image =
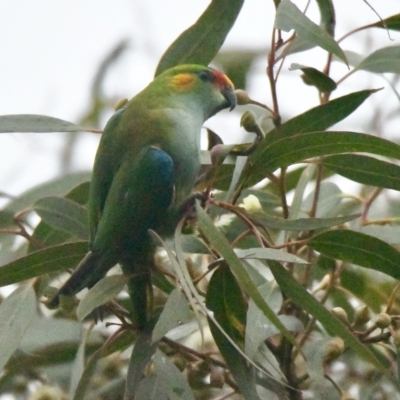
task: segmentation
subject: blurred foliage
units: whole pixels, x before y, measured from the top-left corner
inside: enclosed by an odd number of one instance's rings
[[[0,286],[14,285],[15,289],[0,305],[0,363],[4,370],[0,378],[0,393],[28,399],[294,399],[398,399],[400,390],[400,293],[399,289],[400,267],[400,197],[386,189],[400,190],[400,145],[366,131],[362,120],[357,131],[329,131],[330,127],[352,114],[377,91],[359,84],[356,91],[330,99],[346,77],[361,71],[399,74],[399,46],[376,49],[368,56],[361,56],[345,76],[335,82],[329,74],[334,54],[346,64],[346,54],[334,38],[336,16],[332,0],[317,0],[321,16],[319,25],[312,21],[289,0],[273,1],[277,10],[274,30],[263,51],[244,49],[217,52],[240,12],[243,1],[214,0],[194,25],[180,35],[163,56],[156,73],[174,65],[187,62],[214,63],[223,68],[239,89],[245,89],[255,61],[265,60],[265,72],[270,84],[272,104],[265,105],[241,91],[238,95],[244,130],[258,135],[253,144],[225,145],[217,133],[209,131],[209,149],[202,154],[203,165],[197,187],[214,193],[206,210],[198,209],[198,222],[187,235],[177,231],[173,243],[167,242],[155,257],[160,270],[154,272],[154,329],[138,333],[130,323],[124,281],[120,276],[106,277],[80,301],[76,298],[64,298],[58,311],[49,311],[44,303],[67,276],[63,271],[74,268],[87,251],[87,203],[90,174],[66,174],[57,180],[32,188],[17,198],[11,198],[0,212]],[[0,116],[0,132],[93,132],[109,103],[101,89],[109,67],[126,49],[126,41],[115,47],[100,66],[93,83],[92,103],[78,125],[44,116]],[[282,123],[277,85],[283,78],[282,65],[301,70],[304,84],[316,87],[320,104]],[[318,46],[329,52],[324,69],[315,67],[321,60],[309,59],[308,66],[289,64],[292,54]],[[374,27],[399,30],[400,13],[379,22],[354,29],[345,36]],[[348,195],[335,183],[340,175],[358,184],[358,194]],[[64,154],[64,171],[68,171],[76,137],[72,135]],[[90,312],[102,303],[103,322],[94,323]],[[265,119],[272,120],[273,126],[266,129]]]

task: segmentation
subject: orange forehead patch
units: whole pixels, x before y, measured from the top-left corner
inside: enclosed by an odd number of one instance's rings
[[[195,82],[196,80],[195,76],[189,73],[182,73],[172,77],[170,81],[170,85],[174,90],[179,91],[185,91],[191,88]]]

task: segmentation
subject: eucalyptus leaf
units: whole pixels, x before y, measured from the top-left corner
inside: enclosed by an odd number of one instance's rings
[[[301,77],[304,83],[311,86],[315,86],[320,92],[330,92],[336,89],[336,84],[331,78],[315,68],[293,63],[290,68],[292,70],[300,69],[303,73]]]
[[[394,246],[400,243],[400,225],[386,225],[382,226],[373,224],[370,225],[362,226],[354,228],[354,230],[367,235],[375,237],[389,244]]]
[[[245,352],[253,359],[255,358],[260,344],[264,341],[266,328],[274,326],[270,322],[251,299],[248,306],[246,321],[245,342]],[[267,281],[258,287],[258,289],[265,300],[274,312],[278,313],[282,305],[283,297],[279,287],[273,279],[272,281]]]
[[[125,285],[127,280],[124,275],[113,275],[111,276],[107,276],[99,281],[92,287],[84,298],[80,302],[77,309],[77,314],[78,320],[82,321],[85,317],[91,313],[94,309],[113,299],[118,295]]]
[[[64,196],[75,187],[80,184],[91,179],[91,173],[85,172],[68,174],[36,186],[28,190],[7,204],[5,208],[6,211],[17,212],[32,205],[41,198],[51,196]]]
[[[325,218],[302,218],[290,220],[285,219],[271,216],[267,215],[263,213],[255,213],[253,214],[249,214],[249,216],[252,220],[256,221],[261,224],[273,229],[278,229],[288,231],[301,231],[314,230],[337,226],[355,219],[361,215],[357,214],[339,217]]]
[[[330,0],[315,0],[319,8],[321,18],[320,19],[320,27],[326,31],[330,36],[334,37],[334,34],[336,22],[335,11],[333,2]],[[296,36],[290,43],[287,50],[287,54],[291,54],[300,52],[308,50],[317,46],[302,37]]]
[[[40,348],[55,346],[68,342],[73,343],[77,343],[80,341],[81,331],[81,326],[77,321],[60,319],[52,319],[37,315],[36,314],[25,335],[22,340],[19,347],[23,352],[31,353],[36,351]]]
[[[73,398],[75,394],[77,388],[81,377],[84,371],[85,365],[85,356],[86,338],[82,338],[81,342],[78,349],[73,365],[72,369],[70,387],[69,394],[70,398]]]
[[[161,58],[157,67],[155,75],[158,75],[167,69],[180,64],[193,64],[208,65],[218,52],[224,42],[227,35],[235,22],[245,0],[212,0],[208,7],[196,22],[196,23],[183,32],[170,46]]]
[[[198,253],[199,254],[210,254],[210,250],[200,239],[193,235],[183,235],[181,241],[182,250],[185,252],[194,254]]]
[[[354,112],[369,96],[378,90],[363,90],[332,100],[325,104],[313,108],[289,120],[281,125],[278,129],[276,128],[268,132],[264,140],[249,157],[249,161],[241,177],[241,184],[245,181],[249,181],[249,184],[253,184],[265,178],[265,172],[264,164],[269,160],[269,150],[271,146],[276,146],[280,149],[282,142],[277,143],[278,141],[304,133],[311,133],[325,130],[342,120]],[[293,150],[291,144],[289,150]]]
[[[13,227],[16,227],[16,224],[14,220],[14,213],[10,211],[0,211],[0,227],[1,229]]]
[[[229,268],[225,265],[217,269],[211,277],[207,293],[206,302],[207,307],[214,313],[214,317],[225,331],[236,344],[242,347],[244,340],[244,332],[246,313],[246,306],[242,295],[241,290]],[[245,360],[219,330],[210,320],[210,329],[214,339],[232,374],[244,398],[258,400],[258,396],[256,390],[254,373]]]
[[[329,35],[333,37],[335,32],[336,18],[334,4],[331,0],[316,0],[317,5],[318,5],[321,17],[320,25]]]
[[[85,128],[83,128],[70,122],[56,118],[42,115],[26,114],[18,114],[14,115],[0,115],[0,133],[12,133],[10,132],[33,133],[70,132],[78,132],[85,131]]]
[[[377,238],[362,233],[349,230],[333,230],[319,234],[310,240],[309,246],[321,253],[329,257],[335,258],[378,271],[386,274],[396,279],[400,279],[400,253],[387,243]]]
[[[371,54],[360,63],[355,69],[358,70],[364,70],[377,73],[393,73],[400,74],[400,63],[398,62],[400,55],[400,46],[389,46],[391,47],[382,48],[377,50]]]
[[[168,400],[168,393],[162,380],[157,374],[151,373],[153,374],[148,375],[140,382],[138,390],[135,397],[135,400]]]
[[[288,32],[293,29],[296,31],[296,35],[316,45],[337,56],[347,64],[346,56],[342,50],[332,37],[324,29],[320,27],[303,14],[297,6],[289,0],[282,0],[279,5],[276,13],[274,27],[281,30]]]
[[[171,360],[160,350],[156,350],[153,360],[156,373],[160,378],[164,387],[165,387],[168,394],[169,400],[194,400],[195,398],[193,393],[187,381],[179,370]]]
[[[384,19],[383,22],[379,20],[374,24],[369,26],[373,27],[377,27],[380,28],[393,30],[398,31],[400,31],[400,14],[397,14],[390,17]]]
[[[281,250],[274,249],[268,248],[250,248],[248,249],[235,249],[236,256],[241,259],[268,259],[278,261],[293,263],[304,264],[308,264],[308,262],[301,258],[294,255]]]
[[[318,205],[316,211],[316,215],[317,219],[322,220],[328,220],[331,218],[344,218],[342,217],[333,217],[340,214],[339,208],[343,200],[343,195],[342,191],[339,186],[332,182],[321,182],[318,193]],[[304,211],[306,212],[312,209],[315,196],[316,194],[314,189],[305,199],[302,205]],[[360,216],[358,213],[354,215],[350,215],[351,220],[353,220]],[[335,225],[338,225],[348,221],[344,221]]]
[[[34,290],[30,285],[18,287],[10,296],[3,300],[0,306],[0,343],[3,343],[0,347],[0,370],[2,370],[9,359],[18,347],[24,335],[35,315],[36,307],[36,298]]]
[[[266,316],[280,331],[290,342],[296,345],[295,341],[291,334],[286,329],[279,319],[264,300],[249,276],[248,273],[234,252],[225,236],[216,228],[205,212],[201,207],[197,206],[196,208],[199,221],[199,226],[202,232],[205,236],[221,254],[232,270],[236,277],[240,282],[242,287],[247,294],[263,312]]]
[[[297,184],[295,190],[292,202],[289,213],[289,219],[294,220],[299,217],[300,212],[303,199],[305,191],[307,186],[311,181],[314,177],[316,172],[316,164],[309,164],[302,172]]]
[[[29,254],[1,267],[0,270],[0,286],[5,286],[45,274],[76,267],[79,261],[84,257],[87,252],[87,242],[81,241],[79,242],[74,242],[58,245],[34,252]]]
[[[283,293],[284,293],[296,303],[296,305],[316,318],[331,335],[338,336],[343,339],[346,345],[356,352],[359,357],[367,361],[376,367],[383,375],[390,376],[386,367],[365,344],[360,341],[348,328],[329,311],[294,279],[290,272],[274,261],[269,261],[269,265],[272,272]]]
[[[310,132],[323,131],[329,128],[333,125],[341,121],[350,115],[374,93],[381,89],[372,89],[355,92],[349,94],[332,100],[327,103],[317,106],[303,113],[292,118],[285,122],[277,129],[275,128],[267,133],[266,137],[263,143],[260,147],[266,146],[280,138]],[[261,147],[258,151],[263,151]]]
[[[343,176],[356,182],[368,185],[396,190],[400,191],[400,166],[393,164],[374,158],[363,155],[351,154],[342,154],[340,155],[328,156],[323,159],[323,163],[326,167]]]
[[[365,152],[400,159],[400,146],[390,141],[370,135],[360,133],[339,131],[331,132],[315,132],[303,133],[277,140],[268,146],[264,147],[262,153],[255,154],[251,168],[253,169],[262,167],[265,171],[274,172],[278,167],[283,167],[306,160],[309,158],[329,155],[347,152]]]
[[[86,240],[89,235],[88,222],[89,218],[87,209],[81,205],[75,202],[65,198],[53,196],[42,198],[35,202],[33,208],[44,221],[53,228],[69,233],[78,239]]]
[[[143,374],[144,370],[157,350],[158,342],[153,343],[151,339],[152,333],[150,328],[139,332],[130,358],[126,380],[126,386],[124,400],[129,400],[134,398],[139,386],[140,381],[143,379]]]
[[[174,328],[182,324],[190,321],[190,307],[188,302],[182,291],[176,288],[173,292],[171,292],[166,303],[162,312],[154,328],[152,339],[154,341],[158,341],[170,331]]]

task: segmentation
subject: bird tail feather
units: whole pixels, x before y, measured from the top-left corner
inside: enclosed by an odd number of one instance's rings
[[[109,263],[105,262],[104,258],[99,253],[90,251],[81,261],[76,269],[68,280],[64,284],[53,298],[48,304],[48,308],[56,308],[59,304],[61,295],[69,296],[73,296],[85,288],[94,286],[100,279],[102,279],[109,269],[113,266]]]

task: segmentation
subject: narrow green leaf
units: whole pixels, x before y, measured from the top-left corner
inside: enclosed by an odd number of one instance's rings
[[[35,317],[26,332],[26,333],[19,346],[21,350],[27,353],[31,353],[36,351],[41,348],[56,346],[62,343],[78,343],[80,339],[81,326],[77,321],[58,318],[51,318],[35,315]]]
[[[123,275],[114,275],[108,276],[102,279],[91,288],[87,294],[80,302],[77,309],[77,318],[81,321],[88,315],[96,308],[102,305],[108,301],[114,299],[121,291],[126,284],[127,278]]]
[[[35,241],[40,244],[44,247],[49,247],[71,241],[73,235],[65,231],[59,230],[54,228],[47,224],[42,220],[35,228],[32,236]],[[66,194],[65,198],[79,204],[83,206],[87,204],[90,185],[90,182],[86,181],[77,185],[70,192]],[[28,253],[38,250],[31,241],[28,246]],[[88,236],[86,236],[82,239],[87,240]]]
[[[166,277],[161,271],[152,271],[152,282],[156,287],[162,291],[167,294],[170,294],[175,288],[175,287]]]
[[[38,200],[44,197],[53,196],[64,196],[75,187],[80,184],[91,179],[91,173],[84,172],[82,173],[78,173],[66,175],[56,179],[46,182],[28,190],[6,205],[5,210],[13,212],[17,212],[32,205]]]
[[[221,265],[213,274],[210,280],[207,292],[206,305],[214,314],[215,318],[222,327],[239,347],[242,347],[244,342],[244,333],[246,314],[246,305],[244,301],[242,292],[234,276],[229,268],[225,265]],[[228,343],[234,352],[235,351],[232,345]]]
[[[393,73],[400,74],[400,65],[399,61],[400,55],[400,46],[389,46],[391,47],[382,48],[377,50],[371,54],[360,63],[355,69],[359,71],[359,69],[377,73]]]
[[[30,369],[34,369],[42,367],[48,367],[52,368],[56,365],[60,365],[73,362],[75,358],[79,345],[79,340],[62,342],[52,345],[36,348],[33,353],[27,353],[18,351],[10,358],[5,367],[5,371],[10,375],[18,375],[23,370]],[[89,353],[93,353],[99,346],[99,342],[93,343],[87,349]],[[29,333],[26,331],[25,336]]]
[[[336,84],[331,78],[315,68],[311,67],[304,66],[299,64],[294,63],[290,65],[290,70],[294,70],[299,69],[305,74],[301,76],[304,83],[311,86],[315,86],[320,92],[331,92],[336,89]]]
[[[378,21],[374,24],[369,26],[370,27],[376,27],[386,29],[386,28],[391,30],[400,31],[400,14],[396,14],[383,20],[386,25],[385,27],[382,21]]]
[[[32,236],[35,241],[43,246],[43,248],[54,247],[52,246],[59,245],[71,241],[72,235],[66,232],[55,229],[49,225],[42,221],[36,226]],[[27,253],[29,254],[38,250],[34,243],[30,242],[28,246],[28,249]],[[75,238],[72,240],[76,240]]]
[[[318,206],[316,212],[316,217],[325,219],[326,218],[336,218],[335,216],[340,214],[339,207],[343,200],[343,193],[339,186],[332,182],[322,182],[319,187],[318,202]],[[304,210],[311,210],[314,201],[315,195],[315,189],[307,195],[303,202],[302,206]],[[355,215],[356,217],[360,215]]]
[[[347,95],[331,101],[325,104],[316,107],[283,123],[279,128],[276,128],[267,133],[266,137],[262,143],[257,147],[256,151],[249,156],[249,162],[242,175],[242,180],[249,180],[254,184],[265,177],[265,170],[262,166],[269,156],[268,151],[269,147],[277,141],[294,135],[325,130],[344,119],[356,110],[371,94],[378,90],[364,90]]]
[[[376,357],[369,348],[358,340],[349,329],[321,304],[297,282],[289,272],[276,262],[270,261],[268,264],[274,276],[282,291],[295,302],[297,306],[303,309],[317,319],[332,336],[338,336],[344,340],[345,344],[358,354],[360,357],[369,362],[388,377],[389,374],[385,366]]]
[[[179,36],[171,45],[163,55],[157,67],[155,75],[158,75],[167,69],[180,64],[193,64],[208,65],[215,56],[221,47],[227,35],[235,22],[245,0],[213,0],[208,7],[196,22]]]
[[[301,258],[294,255],[281,250],[272,249],[268,248],[250,248],[248,249],[235,249],[236,256],[241,259],[266,259],[278,261],[294,263],[303,264],[308,264],[308,262]]]
[[[273,372],[277,379],[284,379],[278,363],[274,356],[270,353],[268,358],[263,360],[266,355],[265,353],[269,353],[265,345],[265,340],[270,337],[279,333],[276,328],[266,318],[252,300],[250,300],[247,313],[247,317],[246,334],[245,338],[246,342],[246,353],[255,361],[267,366],[270,371]],[[281,309],[283,298],[281,290],[274,279],[266,282],[258,287],[258,288],[265,299],[277,313]],[[287,315],[279,315],[280,319],[290,331],[296,332],[300,332],[304,331],[304,326],[296,317]]]
[[[246,315],[246,307],[241,290],[229,268],[222,266],[213,273],[207,290],[206,305],[214,314],[214,317],[225,331],[238,346],[242,348],[244,344],[244,331]],[[246,361],[236,350],[215,325],[209,320],[210,329],[215,341],[237,384],[241,393],[245,399],[251,399],[258,400],[255,382],[255,376],[252,370],[248,365]]]
[[[13,213],[9,211],[0,211],[0,228],[6,228],[15,227],[16,225],[14,221],[14,213]]]
[[[225,236],[216,228],[206,213],[201,207],[197,206],[196,209],[199,222],[199,227],[202,232],[209,241],[218,250],[234,273],[237,279],[246,293],[264,313],[267,318],[271,321],[288,340],[296,346],[295,340],[268,305],[264,300],[249,276],[248,273],[234,252]]]
[[[324,29],[320,27],[303,14],[298,7],[289,0],[282,0],[277,10],[274,27],[287,32],[294,29],[299,37],[304,39],[318,46],[335,55],[341,59],[347,64],[347,60],[343,51],[335,41]]]
[[[230,199],[233,193],[236,188],[239,181],[240,177],[247,162],[248,157],[244,156],[239,156],[236,158],[236,162],[231,181],[230,186],[227,192],[225,197],[225,201],[228,202]]]
[[[166,389],[163,383],[161,378],[156,374],[152,373],[153,374],[148,375],[140,382],[138,390],[135,397],[135,400],[168,400],[168,394]]]
[[[37,251],[3,266],[0,269],[0,286],[5,286],[45,274],[75,267],[87,252],[87,242],[83,241],[69,243],[63,244]]]
[[[203,339],[203,327],[195,301],[196,298],[199,306],[204,309],[202,305],[203,301],[195,288],[188,270],[184,254],[180,243],[181,239],[181,232],[179,226],[175,231],[174,243],[175,251],[174,255],[172,248],[159,237],[154,231],[150,231],[154,238],[159,241],[166,251],[172,266],[177,276],[178,280],[189,303],[195,315],[199,327],[200,333]]]
[[[316,173],[317,168],[315,164],[309,164],[303,171],[297,183],[289,213],[289,220],[293,220],[297,219],[300,213],[304,195],[306,189],[308,185],[314,177]]]
[[[257,355],[259,345],[270,335],[266,336],[266,330],[273,327],[273,326],[251,299],[249,302],[247,313],[247,320],[245,336],[245,346],[246,352],[253,360]],[[278,313],[282,305],[283,299],[281,291],[275,281],[271,280],[272,281],[266,281],[259,286],[258,289],[267,303],[268,303],[274,312]]]
[[[15,115],[4,115],[0,116],[0,133],[9,133],[13,132],[32,133],[69,132],[80,132],[85,131],[85,129],[70,122],[56,118],[42,115],[24,114],[17,114]]]
[[[395,248],[398,247],[400,235],[400,225],[380,225],[370,224],[372,225],[361,226],[357,227],[356,231],[375,237],[385,242],[394,246]]]
[[[88,222],[88,212],[86,207],[68,199],[61,197],[52,196],[40,199],[33,204],[33,208],[38,214],[42,220],[52,227],[68,233],[79,239],[85,240],[89,237]]]
[[[334,37],[335,25],[335,12],[332,0],[315,0],[318,5],[321,17],[319,26],[320,25],[330,36]],[[316,45],[301,37],[297,36],[292,40],[287,49],[288,49],[288,54],[296,53],[308,50],[315,47]]]
[[[368,268],[376,270],[391,276],[396,279],[400,279],[400,253],[387,243],[374,237],[361,233],[349,230],[331,230],[316,236],[310,240],[309,246],[328,257],[335,258]]]
[[[284,123],[278,128],[276,128],[267,133],[266,138],[262,146],[270,143],[282,137],[292,136],[301,133],[320,131],[326,130],[335,124],[341,121],[351,114],[368,98],[374,93],[381,89],[373,89],[371,90],[363,90],[346,95],[330,101],[322,105],[317,106],[291,119]]]
[[[126,386],[124,400],[130,400],[134,398],[139,386],[139,384],[143,377],[144,370],[157,350],[158,342],[152,342],[151,338],[152,334],[152,328],[140,331],[135,342],[133,350],[130,358],[126,381]]]
[[[329,35],[333,37],[334,36],[336,20],[334,5],[332,0],[316,0],[316,1],[318,5],[321,17],[320,25]]]
[[[91,356],[87,363],[78,383],[75,389],[73,400],[85,400],[85,395],[88,389],[92,375],[93,375],[96,369],[97,363],[102,351],[102,348],[100,348]]]
[[[263,148],[263,152],[257,159],[253,161],[252,168],[261,168],[261,162],[264,171],[274,172],[277,168],[283,167],[306,160],[309,158],[334,154],[349,152],[365,152],[400,159],[400,146],[387,140],[370,135],[353,132],[331,132],[316,132],[304,133],[276,140],[268,146]]]
[[[187,381],[179,370],[175,365],[161,350],[157,350],[153,358],[154,366],[157,374],[161,380],[168,393],[170,400],[195,400],[194,395]]]
[[[247,315],[248,319],[248,323],[246,329],[246,352],[252,359],[258,356],[259,347],[263,345],[266,339],[279,333],[276,327],[271,324],[254,304],[252,301],[249,305],[249,310]],[[299,332],[304,331],[304,326],[295,316],[281,315],[279,317],[283,324],[292,332]]]
[[[393,164],[374,158],[362,155],[348,154],[343,154],[341,155],[337,155],[325,157],[323,161],[323,164],[337,173],[356,182],[368,185],[387,188],[389,189],[400,190],[400,166]]]
[[[197,254],[210,254],[211,252],[209,248],[199,239],[196,236],[192,235],[183,235],[181,239],[181,242],[182,250],[187,253]]]
[[[69,393],[69,398],[73,398],[75,394],[77,388],[85,367],[85,351],[87,335],[83,336],[76,355],[72,368]]]
[[[169,331],[178,326],[182,324],[190,321],[191,317],[190,311],[190,307],[188,301],[182,291],[176,288],[170,294],[162,312],[155,326],[152,337],[153,342],[162,339]]]
[[[27,329],[34,317],[36,309],[36,297],[33,288],[30,286],[21,286],[10,295],[10,296],[3,300],[0,306],[0,343],[3,343],[0,347],[0,370],[2,370],[7,362],[19,345]]]
[[[246,88],[247,78],[248,75],[255,59],[263,55],[263,50],[259,49],[255,49],[248,47],[240,49],[231,47],[230,49],[221,49],[216,56],[213,62],[219,66],[230,79],[236,88]]]

